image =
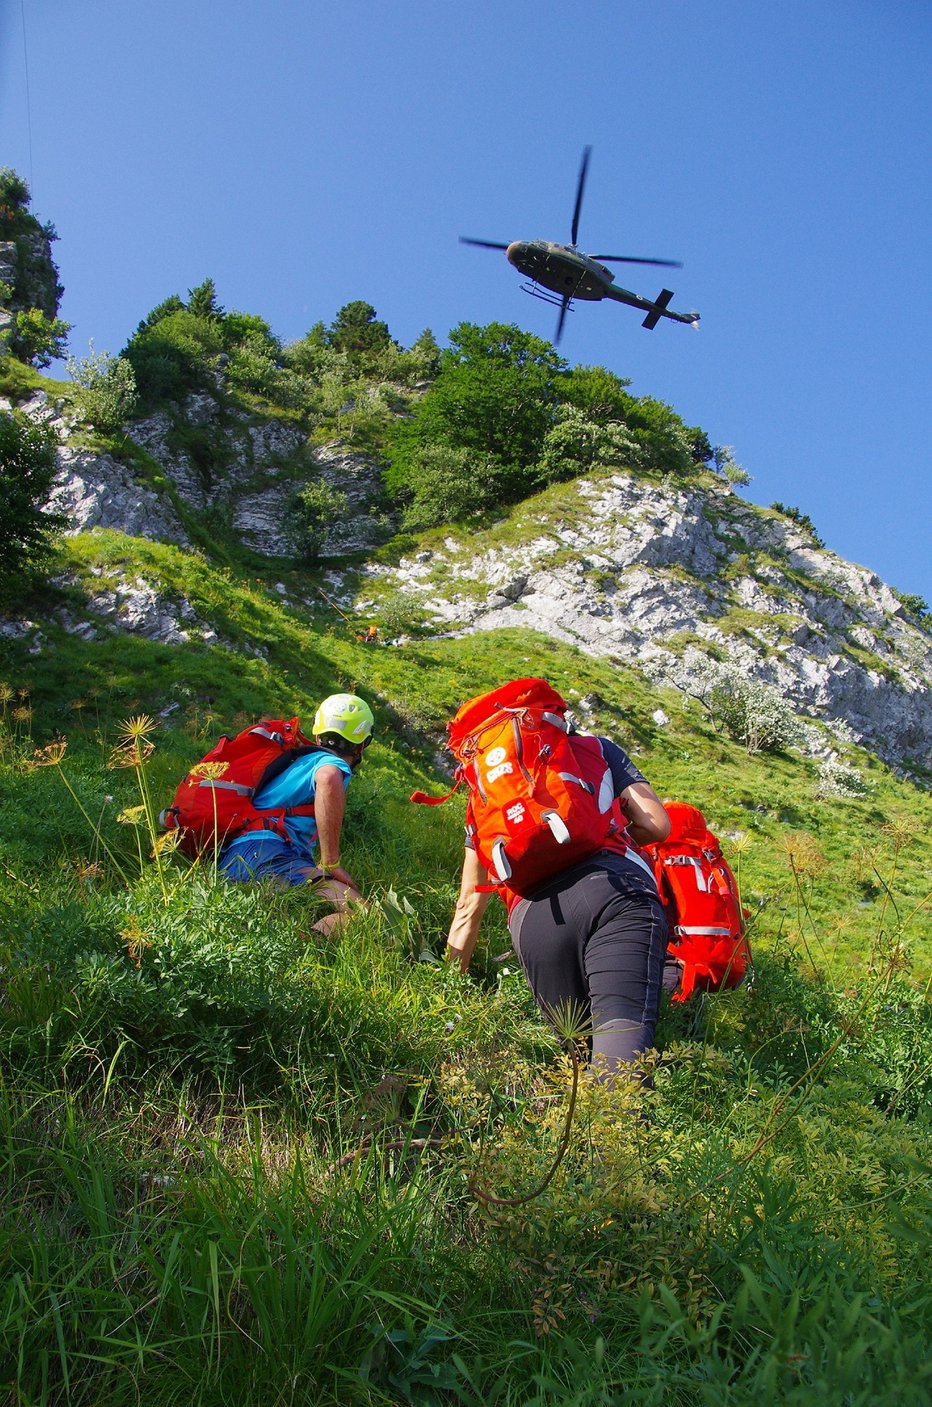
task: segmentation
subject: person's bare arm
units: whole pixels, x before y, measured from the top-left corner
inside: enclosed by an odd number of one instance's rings
[[[624,810],[628,820],[628,830],[637,844],[648,844],[664,840],[670,832],[670,821],[661,801],[647,782],[638,782],[626,788],[621,795]]]
[[[340,845],[345,806],[344,773],[335,765],[326,764],[319,767],[315,776],[314,813],[318,831],[319,863],[321,868],[334,873],[335,877],[356,885],[351,877],[340,865]]]
[[[491,896],[491,892],[477,892],[476,885],[488,883],[488,875],[473,849],[467,849],[465,853],[460,889],[448,935],[445,955],[446,961],[457,962],[462,972],[467,971],[478,936],[481,920]]]

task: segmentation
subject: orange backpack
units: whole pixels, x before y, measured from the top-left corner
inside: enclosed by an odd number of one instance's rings
[[[569,732],[563,699],[544,679],[530,678],[507,682],[494,691],[465,702],[448,726],[448,745],[457,760],[456,787],[465,780],[470,789],[466,826],[478,856],[494,883],[522,897],[556,874],[605,847],[643,861],[626,837],[624,817],[615,795],[611,771],[597,737]],[[447,798],[431,798],[418,791],[410,799],[434,805]]]
[[[671,937],[668,953],[682,966],[682,979],[672,1000],[685,1002],[694,991],[717,991],[739,986],[751,965],[751,951],[743,929],[746,912],[742,909],[736,880],[700,810],[685,803],[673,801],[663,803],[672,823],[668,839],[643,847],[653,862],[659,892],[667,911]]]
[[[172,805],[161,813],[160,820],[165,829],[181,831],[178,848],[193,858],[209,848],[219,847],[236,836],[255,829],[269,829],[288,839],[283,820],[290,815],[314,815],[313,804],[271,811],[255,808],[252,798],[263,786],[299,756],[319,750],[301,731],[298,718],[287,720],[266,720],[249,727],[234,737],[223,735],[214,747],[191,768],[176,790]]]

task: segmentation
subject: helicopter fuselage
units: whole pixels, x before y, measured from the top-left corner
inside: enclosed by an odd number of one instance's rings
[[[612,296],[614,276],[605,266],[571,246],[543,240],[511,242],[506,249],[506,257],[513,266],[534,282],[560,295],[575,299],[600,300],[606,296]]]
[[[596,259],[583,253],[573,246],[541,240],[527,242],[517,241],[506,246],[506,256],[511,264],[532,281],[532,286],[525,286],[526,290],[550,301],[549,296],[536,293],[539,288],[548,289],[563,304],[564,310],[576,299],[595,301],[608,298],[641,310],[648,314],[643,325],[651,329],[662,318],[698,326],[699,316],[696,312],[682,313],[671,310],[668,306],[673,294],[664,288],[656,299],[646,298],[615,284],[612,272]]]

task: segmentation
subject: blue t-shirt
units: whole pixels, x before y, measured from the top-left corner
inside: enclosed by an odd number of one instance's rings
[[[298,758],[257,792],[253,802],[258,809],[278,810],[308,804],[314,801],[316,775],[321,766],[335,766],[342,772],[344,789],[348,786],[353,773],[350,765],[342,758],[331,752],[319,751]],[[290,839],[298,850],[312,858],[312,852],[317,840],[317,825],[314,816],[293,816],[285,818],[284,825]],[[259,829],[234,838],[223,850],[227,854],[239,845],[255,842],[257,838],[269,835],[277,836],[276,832]]]

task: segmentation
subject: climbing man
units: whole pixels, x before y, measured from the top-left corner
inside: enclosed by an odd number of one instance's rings
[[[255,829],[235,837],[224,846],[219,857],[219,870],[228,880],[245,881],[269,878],[288,886],[308,884],[333,908],[312,927],[324,935],[340,927],[353,907],[364,903],[358,884],[340,862],[345,791],[373,736],[374,718],[369,705],[355,694],[334,694],[325,699],[314,714],[313,730],[315,750],[296,757],[287,767],[259,790],[253,800],[257,809],[284,812],[285,837],[273,830]],[[300,808],[300,814],[288,814],[294,808]]]

